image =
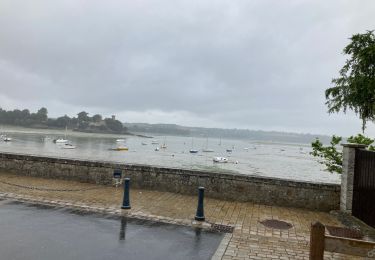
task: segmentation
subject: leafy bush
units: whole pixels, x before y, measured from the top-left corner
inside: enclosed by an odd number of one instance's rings
[[[332,173],[336,172],[342,174],[342,161],[343,156],[342,152],[337,149],[339,144],[342,140],[342,137],[333,135],[329,146],[324,146],[322,142],[318,138],[311,144],[313,151],[309,153],[314,156],[319,158],[318,162],[326,166],[326,170]],[[347,140],[348,143],[352,143],[363,144],[367,145],[369,150],[375,151],[375,146],[371,145],[375,140],[367,137],[361,134],[356,135],[358,136],[350,136]]]

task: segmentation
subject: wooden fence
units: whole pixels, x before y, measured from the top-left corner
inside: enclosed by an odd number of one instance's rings
[[[319,222],[317,222],[311,225],[310,246],[310,260],[323,260],[324,255],[324,251],[332,252],[351,255],[356,256],[365,257],[369,259],[375,258],[375,242],[372,242],[355,239],[346,238],[333,236],[325,234],[325,226]]]
[[[375,227],[375,209],[374,205],[375,195],[375,152],[362,149],[357,149],[355,156],[355,168],[353,188],[353,200],[352,215],[358,218],[370,226]]]

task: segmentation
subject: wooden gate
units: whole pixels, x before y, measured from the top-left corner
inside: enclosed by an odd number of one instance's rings
[[[355,169],[353,191],[353,195],[352,214],[370,226],[375,227],[375,163],[375,152],[370,151],[362,149],[357,149],[355,157]]]

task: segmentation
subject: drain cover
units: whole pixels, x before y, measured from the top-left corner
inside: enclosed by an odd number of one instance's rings
[[[288,223],[287,222],[273,219],[267,219],[260,222],[260,223],[264,225],[265,227],[275,229],[283,229],[283,230],[292,228],[292,224]]]
[[[225,233],[233,233],[234,227],[232,226],[217,224],[212,224],[211,229],[212,227],[212,230]]]
[[[358,239],[363,238],[363,234],[360,231],[353,229],[341,227],[329,226],[325,226],[327,229],[330,235],[340,237],[351,238]]]

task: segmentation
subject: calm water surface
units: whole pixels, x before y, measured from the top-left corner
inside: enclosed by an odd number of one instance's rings
[[[341,176],[323,171],[323,166],[308,154],[311,150],[310,144],[279,143],[221,139],[221,146],[219,139],[166,136],[157,136],[152,139],[133,136],[125,136],[101,134],[87,134],[68,131],[67,138],[77,149],[62,149],[60,145],[53,143],[53,139],[64,136],[64,131],[56,130],[46,130],[4,127],[0,131],[13,138],[12,142],[0,142],[0,151],[17,153],[41,155],[57,157],[109,161],[125,163],[143,164],[168,167],[193,169],[219,171],[231,173],[236,173],[308,181],[332,183],[339,183]],[[223,156],[228,158],[229,162],[225,164],[213,163],[213,156]],[[111,151],[110,149],[120,145],[129,147],[129,151]],[[165,142],[168,148],[155,151],[155,147],[159,147]],[[190,154],[188,150],[193,149],[199,150],[198,154]],[[209,153],[201,152],[206,147],[215,151]],[[126,139],[124,143],[115,142],[120,138]],[[150,143],[156,140],[160,141],[158,145]],[[233,153],[228,153],[226,149],[233,149]]]

